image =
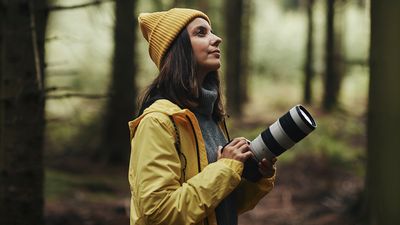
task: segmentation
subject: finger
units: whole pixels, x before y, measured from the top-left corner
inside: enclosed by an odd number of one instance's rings
[[[265,166],[261,163],[260,162],[259,167],[258,169],[261,174],[265,177],[272,177],[275,173],[276,170],[275,167],[269,168],[263,167]]]
[[[222,146],[218,146],[217,155],[217,159],[220,159],[222,156]]]
[[[233,147],[239,148],[245,145],[248,146],[248,144],[246,140],[242,139],[238,141]]]
[[[264,157],[262,161],[261,161],[265,166],[270,167],[274,166],[274,165],[277,160],[277,159],[278,158],[274,157],[270,160],[269,160],[265,158]]]
[[[247,139],[243,137],[238,137],[234,138],[232,142],[234,141],[235,145],[236,144],[242,141],[247,141]]]
[[[265,158],[263,158],[260,162],[261,165],[265,167],[269,167],[271,163]]]
[[[274,170],[263,170],[259,168],[259,172],[265,177],[272,177],[274,174],[275,173]]]
[[[247,144],[245,144],[241,146],[237,149],[242,153],[247,152],[251,150]]]
[[[244,141],[248,143],[250,143],[250,142],[247,138],[243,137],[239,137],[239,139]]]
[[[246,144],[249,144],[250,146],[251,141],[246,138],[243,139],[248,143]]]
[[[266,170],[260,167],[259,166],[258,171],[264,176],[266,176],[267,173]]]
[[[269,169],[271,167],[269,167],[263,163],[261,162],[258,163],[259,169],[260,169],[264,171]]]
[[[250,151],[248,151],[242,154],[242,155],[244,159],[247,159],[252,156],[252,152]]]
[[[236,138],[234,139],[230,142],[226,145],[228,146],[233,146],[237,144],[240,140],[241,139]]]

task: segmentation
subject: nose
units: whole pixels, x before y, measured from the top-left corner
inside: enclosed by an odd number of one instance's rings
[[[218,36],[214,34],[211,35],[213,35],[212,38],[212,43],[210,43],[214,46],[218,46],[222,41],[222,39]]]

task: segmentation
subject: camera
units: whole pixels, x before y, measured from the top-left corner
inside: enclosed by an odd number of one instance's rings
[[[264,158],[270,160],[274,157],[277,157],[300,141],[313,131],[314,131],[317,126],[316,122],[308,111],[301,105],[296,105],[287,112],[266,129],[257,136],[254,140],[250,142],[250,148],[254,156],[250,158],[245,162],[243,174],[242,176],[249,180],[254,181],[259,180],[262,176],[258,170],[258,163]]]

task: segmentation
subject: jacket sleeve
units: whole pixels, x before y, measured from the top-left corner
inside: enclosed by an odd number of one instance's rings
[[[148,116],[141,121],[132,140],[132,149],[130,165],[129,178],[132,192],[133,206],[139,217],[144,220],[146,224],[194,224],[203,220],[211,210],[214,210],[218,203],[237,187],[240,182],[243,168],[243,164],[238,161],[227,159],[222,159],[205,167],[201,172],[184,183],[180,184],[181,168],[181,163],[174,145],[174,129],[168,117],[165,118]]]
[[[237,202],[237,206],[238,214],[241,214],[254,208],[261,199],[267,194],[271,191],[274,186],[275,177],[276,175],[276,171],[273,176],[269,178],[264,178],[256,182],[247,181],[246,179],[242,179],[236,190]]]

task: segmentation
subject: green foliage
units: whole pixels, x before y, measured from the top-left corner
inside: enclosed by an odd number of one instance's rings
[[[93,175],[94,174],[70,173],[58,170],[49,169],[46,170],[45,189],[45,197],[50,200],[74,198],[79,198],[79,196],[84,196],[91,201],[112,200],[115,196],[115,188],[128,187],[127,181],[125,176],[112,176],[109,174],[104,174],[100,173]]]
[[[295,147],[296,154],[306,154],[325,155],[333,166],[341,166],[351,170],[356,169],[361,172],[364,162],[362,161],[365,157],[365,124],[362,118],[355,117],[348,113],[342,112],[335,112],[335,113],[318,117],[318,129],[303,141],[299,143]]]

